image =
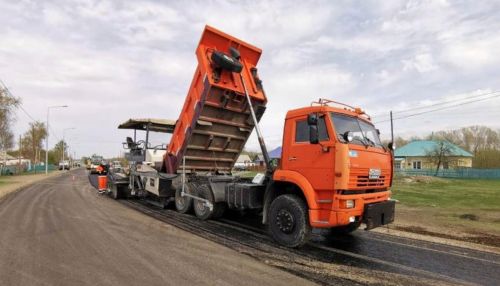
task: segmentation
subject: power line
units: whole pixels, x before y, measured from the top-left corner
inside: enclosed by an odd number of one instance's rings
[[[7,93],[6,94],[12,98],[15,99],[15,98],[12,94],[10,90],[4,83],[1,79],[0,82]],[[33,121],[37,121],[22,107],[22,102],[19,106],[20,109]]]
[[[469,96],[468,98],[458,99],[452,99],[439,102],[432,104],[405,109],[401,110],[393,111],[393,114],[397,114],[404,113],[416,110],[425,109],[431,107],[443,105],[450,103],[453,103],[459,101],[476,99],[477,98],[490,95],[495,94],[500,92],[500,90]],[[385,114],[378,114],[380,115],[375,115],[371,117],[380,117],[382,116],[386,117],[389,115]],[[490,97],[486,98],[484,99],[489,99]]]
[[[498,97],[500,97],[500,94],[496,95],[485,98],[473,100],[456,104],[430,110],[420,112],[407,115],[399,117],[394,118],[393,120],[396,120],[403,119],[420,115],[433,112],[444,110],[450,108],[461,106],[473,103],[490,99]],[[385,120],[374,122],[375,124],[390,121],[390,119],[386,120]]]

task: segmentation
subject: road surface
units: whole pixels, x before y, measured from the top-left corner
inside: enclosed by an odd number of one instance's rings
[[[234,212],[218,221],[201,222],[192,216],[179,214],[171,210],[164,210],[136,201],[116,201],[96,194],[89,184],[84,170],[77,170],[55,179],[50,179],[8,197],[0,203],[0,285],[190,285],[195,284],[218,285],[306,285],[313,282],[328,285],[497,285],[500,280],[500,255],[489,252],[371,232],[358,231],[353,234],[328,240],[316,233],[311,242],[299,250],[283,248],[275,244],[252,217],[240,217]]]
[[[307,285],[312,283],[304,279],[265,264],[221,245],[194,235],[149,217],[110,199],[97,195],[89,185],[84,170],[70,171],[61,177],[48,179],[14,194],[8,196],[0,201],[0,285],[269,285]]]

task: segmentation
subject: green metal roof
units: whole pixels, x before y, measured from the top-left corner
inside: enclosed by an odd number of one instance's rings
[[[433,141],[423,140],[421,141],[414,141],[407,144],[395,150],[395,157],[423,157],[427,156],[429,152],[438,148],[439,141]],[[450,149],[452,154],[450,156],[474,157],[472,154],[449,142],[445,141],[445,143]]]

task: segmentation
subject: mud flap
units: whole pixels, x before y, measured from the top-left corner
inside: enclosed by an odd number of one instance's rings
[[[365,205],[363,220],[362,222],[366,224],[365,230],[369,230],[377,227],[391,223],[394,221],[395,207],[395,201],[386,201],[378,203],[371,204]]]

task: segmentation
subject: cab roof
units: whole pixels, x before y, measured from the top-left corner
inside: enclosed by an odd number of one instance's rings
[[[361,119],[367,121],[371,123],[371,119],[368,115],[363,112],[360,113],[355,111],[350,110],[346,108],[341,108],[329,106],[308,106],[310,107],[305,107],[297,109],[290,110],[287,112],[286,119],[288,119],[306,115],[312,113],[316,113],[316,112],[320,113],[333,112],[341,113],[347,115],[360,118]]]

